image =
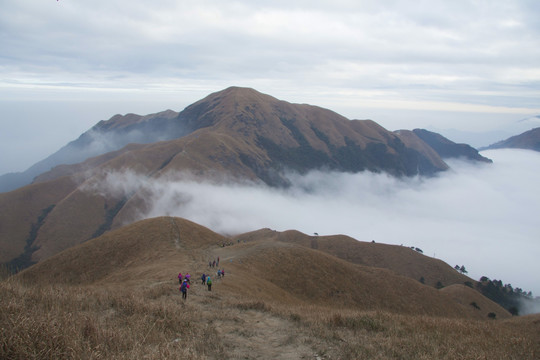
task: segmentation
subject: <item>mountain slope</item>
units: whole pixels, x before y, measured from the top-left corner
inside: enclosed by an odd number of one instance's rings
[[[256,232],[241,237],[247,242],[232,242],[223,248],[222,242],[229,240],[201,226],[179,218],[161,217],[141,221],[113,231],[51,257],[0,283],[0,322],[1,358],[31,358],[43,353],[52,358],[77,357],[81,354],[96,358],[223,359],[298,359],[302,358],[371,359],[403,358],[408,359],[502,359],[506,358],[537,359],[540,349],[538,340],[539,316],[513,317],[472,289],[461,285],[454,285],[438,290],[388,270],[354,264],[319,250],[294,243],[258,237]],[[177,275],[179,271],[193,275],[186,300],[180,296]],[[213,277],[212,292],[200,282],[199,277],[203,272]],[[218,268],[226,270],[226,277],[219,279],[213,275]],[[220,258],[219,267],[210,268],[207,261]],[[292,231],[288,233],[292,240],[297,236]]]
[[[423,277],[423,282],[427,285],[435,287],[439,282],[444,286],[455,284],[462,284],[473,281],[465,275],[460,274],[447,264],[439,259],[430,258],[408,247],[370,242],[362,242],[344,235],[321,236],[310,236],[297,231],[292,231],[279,232],[268,229],[262,229],[257,231],[240,235],[236,237],[241,241],[257,238],[294,243],[309,248],[318,250],[355,264],[392,270],[396,273],[418,281]]]
[[[186,130],[171,120],[177,117],[178,113],[171,110],[161,112],[144,116],[134,114],[116,115],[106,121],[101,121],[84,133],[77,139],[64,146],[56,152],[22,172],[5,174],[0,176],[0,192],[7,192],[26,185],[32,183],[35,177],[59,165],[66,165],[79,163],[89,158],[120,149],[130,143],[149,143],[176,138],[185,134]]]
[[[35,184],[7,193],[0,193],[0,263],[13,261],[12,265],[16,268],[24,268],[30,263],[32,254],[36,249],[34,244],[40,228],[44,223],[49,214],[60,201],[74,191],[79,184],[70,177],[63,177],[51,182]]]
[[[176,116],[172,111],[141,117],[137,115],[118,116],[96,125],[95,130],[125,139],[122,134],[140,133],[143,129],[154,138],[165,128],[173,139],[145,144],[129,144],[121,149],[94,157],[77,164],[58,166],[36,177],[35,184],[53,183],[69,176],[77,187],[66,188],[65,196],[54,200],[54,206],[42,221],[29,246],[32,261],[39,261],[73,245],[79,244],[136,219],[146,212],[145,193],[141,188],[127,188],[128,184],[114,184],[114,189],[127,185],[125,190],[103,189],[104,179],[115,174],[132,174],[150,183],[161,179],[178,178],[186,174],[199,179],[229,179],[260,181],[272,186],[288,186],[287,172],[292,171],[303,173],[313,169],[326,169],[351,172],[365,171],[386,172],[397,176],[430,175],[448,168],[436,152],[414,134],[400,135],[389,131],[372,121],[349,120],[332,111],[309,105],[292,104],[258,92],[252,89],[232,87],[210,95],[188,107]],[[21,224],[11,233],[6,231],[0,244],[15,241],[11,249],[20,249],[20,253],[13,252],[5,261],[11,261],[23,252],[35,218],[18,218]],[[17,213],[25,213],[26,202],[11,201],[8,205]],[[0,198],[0,206],[8,207],[7,203]],[[31,188],[20,188],[23,193]]]
[[[489,163],[493,161],[480,155],[476,149],[466,144],[457,144],[439,134],[423,129],[414,129],[413,132],[438,153],[443,159],[448,158],[464,158],[470,160]]]
[[[323,251],[280,240],[260,238],[254,233],[250,234],[251,240],[224,247],[220,246],[227,239],[199,225],[183,219],[166,217],[161,217],[141,221],[108,233],[91,241],[64,251],[20,273],[19,277],[28,283],[98,284],[102,286],[133,286],[138,283],[150,281],[157,282],[173,279],[178,270],[191,272],[196,282],[202,272],[208,272],[208,260],[220,258],[220,268],[226,269],[227,278],[233,282],[219,292],[247,300],[276,302],[286,305],[344,306],[366,310],[380,310],[406,314],[415,314],[457,317],[481,318],[473,308],[468,305],[464,306],[434,288],[385,269],[359,265],[339,258]],[[386,257],[385,249],[381,248],[379,256]],[[508,316],[502,309],[497,315],[504,317]],[[481,304],[488,308],[489,299]]]
[[[302,172],[321,167],[343,171],[385,171],[395,175],[431,174],[447,169],[447,165],[427,147],[407,147],[398,135],[388,131],[372,121],[349,120],[334,112],[314,106],[294,104],[279,100],[251,89],[232,87],[213,94],[187,107],[174,121],[187,132],[185,136],[166,143],[157,143],[138,148],[132,153],[124,153],[109,166],[119,168],[136,156],[144,166],[143,171],[149,173],[183,169],[187,165],[197,171],[212,169],[226,170],[230,173],[260,179],[271,185],[285,185],[287,181],[282,172],[287,169]]]
[[[495,149],[508,148],[527,149],[536,151],[540,151],[540,127],[529,130],[523,133],[498,142],[488,146],[484,149]]]

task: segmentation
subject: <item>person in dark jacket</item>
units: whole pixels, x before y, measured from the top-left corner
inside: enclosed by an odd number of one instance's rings
[[[187,292],[190,286],[186,279],[184,279],[184,280],[181,286],[180,285],[180,290],[182,294],[182,297],[185,301],[187,298]]]

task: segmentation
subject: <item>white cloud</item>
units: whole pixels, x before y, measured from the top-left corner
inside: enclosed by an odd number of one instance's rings
[[[537,218],[540,211],[540,193],[536,190],[540,180],[540,153],[523,150],[495,150],[483,154],[494,159],[494,165],[481,165],[458,161],[451,162],[452,170],[433,178],[395,178],[384,174],[364,173],[352,174],[313,172],[305,176],[291,175],[292,188],[277,190],[257,183],[213,182],[198,182],[186,175],[181,179],[147,180],[130,173],[122,175],[112,174],[102,185],[109,183],[115,191],[128,185],[127,193],[142,188],[153,206],[144,217],[167,215],[184,217],[224,234],[235,234],[267,227],[280,231],[296,229],[308,234],[346,234],[360,240],[419,247],[428,255],[442,259],[451,265],[465,265],[471,277],[478,279],[484,275],[513,285],[540,295],[536,274],[540,273],[540,267],[536,258],[540,248]]]

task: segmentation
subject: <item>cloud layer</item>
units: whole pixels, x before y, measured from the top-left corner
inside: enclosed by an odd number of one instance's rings
[[[326,90],[325,97],[338,90],[340,97],[354,92],[357,99],[388,102],[417,101],[417,106],[440,107],[446,101],[449,107],[460,107],[539,108],[537,97],[540,79],[537,16],[540,10],[536,3],[527,1],[481,3],[473,1],[450,2],[444,1],[417,2],[413,6],[407,1],[393,1],[391,5],[373,1],[352,2],[341,1],[296,2],[294,6],[284,2],[165,1],[158,4],[144,1],[94,1],[90,4],[65,1],[47,3],[31,0],[27,2],[7,2],[0,18],[5,35],[2,60],[5,86],[104,89],[163,89],[249,82],[265,88],[289,88],[293,95],[299,88],[315,88],[316,93]]]
[[[292,188],[277,190],[260,184],[228,182],[223,183],[197,182],[187,176],[174,180],[150,180],[132,173],[110,174],[100,190],[120,194],[143,189],[152,205],[150,211],[140,217],[167,215],[184,217],[224,234],[235,234],[267,227],[277,230],[296,229],[308,234],[317,233],[321,235],[345,234],[360,240],[419,247],[427,255],[439,258],[452,265],[465,265],[471,277],[478,279],[484,275],[492,279],[497,279],[540,295],[537,275],[540,271],[537,256],[540,250],[538,219],[540,196],[536,185],[540,183],[540,153],[522,150],[498,150],[482,153],[495,160],[493,165],[481,165],[458,161],[451,162],[452,170],[433,178],[418,178],[398,179],[384,174],[362,173],[355,174],[312,172],[305,176],[291,175]]]

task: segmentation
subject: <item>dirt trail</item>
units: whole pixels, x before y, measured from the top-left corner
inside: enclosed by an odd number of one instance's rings
[[[218,279],[216,275],[218,268],[208,268],[208,261],[216,253],[208,252],[209,259],[193,258],[193,262],[188,267],[192,277],[191,284],[185,304],[187,309],[203,314],[201,317],[202,321],[208,321],[222,340],[227,359],[323,359],[314,348],[313,337],[306,335],[295,321],[273,314],[263,307],[257,307],[257,303],[253,306],[242,306],[242,299],[234,298],[222,291],[229,281],[235,281],[233,276],[226,276],[222,279]],[[200,275],[204,272],[211,275],[213,280],[212,291],[208,291],[206,286],[201,283]]]

